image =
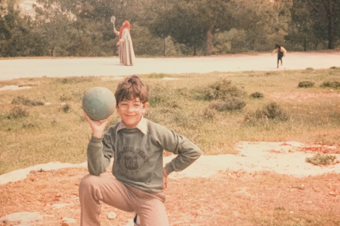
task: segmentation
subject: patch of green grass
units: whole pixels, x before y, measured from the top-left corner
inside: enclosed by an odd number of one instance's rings
[[[249,95],[251,96],[249,97],[254,98],[258,98],[259,99],[264,97],[264,94],[260,92],[255,92]]]
[[[306,162],[316,165],[327,165],[331,164],[335,161],[336,157],[337,156],[330,155],[326,155],[318,153],[312,157],[306,158]]]
[[[326,81],[322,83],[320,87],[324,87],[335,88],[335,89],[340,88],[340,82],[338,81]]]
[[[301,81],[303,82],[299,82],[298,87],[302,88],[306,88],[313,87],[314,86],[314,82],[308,81]]]

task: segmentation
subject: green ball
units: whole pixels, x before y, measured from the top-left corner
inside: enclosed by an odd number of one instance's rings
[[[82,101],[82,105],[84,112],[88,115],[91,120],[98,121],[103,120],[107,118],[111,115],[112,115],[115,109],[116,105],[116,100],[114,94],[108,89],[104,87],[94,87],[89,90],[85,93]]]

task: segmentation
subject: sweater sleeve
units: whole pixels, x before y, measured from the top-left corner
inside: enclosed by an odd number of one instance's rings
[[[162,143],[165,150],[173,153],[177,155],[172,161],[167,164],[166,164],[165,168],[168,174],[174,171],[181,171],[188,167],[190,165],[197,159],[200,157],[201,153],[200,149],[194,144],[186,138],[175,133],[174,131],[166,129],[163,139]]]
[[[103,138],[97,138],[92,136],[90,141],[89,142],[87,150],[87,154],[88,168],[90,174],[98,176],[99,175],[104,172],[110,163],[110,159],[113,157],[114,153],[114,149],[112,144],[111,143],[111,138],[108,132],[106,132]]]

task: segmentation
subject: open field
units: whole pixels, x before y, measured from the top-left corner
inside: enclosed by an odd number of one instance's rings
[[[150,74],[141,76],[150,89],[150,102],[151,106],[146,117],[154,121],[164,125],[187,137],[199,146],[205,154],[216,154],[237,153],[232,146],[236,143],[242,141],[293,141],[334,145],[339,149],[340,123],[340,93],[338,87],[319,87],[326,82],[331,81],[335,84],[339,80],[340,72],[339,68],[324,70],[280,71],[268,72],[217,72],[205,74]],[[18,79],[0,82],[0,87],[8,85],[31,86],[31,89],[0,92],[0,134],[2,138],[0,142],[0,174],[41,163],[56,161],[74,163],[84,162],[86,158],[86,146],[90,136],[90,129],[84,117],[81,107],[81,100],[85,91],[94,86],[104,86],[114,91],[119,80],[115,77],[110,76],[53,78],[36,78]],[[298,88],[299,81],[313,81],[315,86],[308,88]],[[263,98],[253,98],[249,95],[256,92],[262,93]],[[110,125],[118,122],[119,118],[115,113]],[[38,105],[40,100],[45,105]]]

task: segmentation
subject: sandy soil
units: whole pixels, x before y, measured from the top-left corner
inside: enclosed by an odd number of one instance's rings
[[[276,70],[276,55],[266,54],[237,54],[233,55],[226,55],[203,57],[169,58],[137,58],[135,66],[131,67],[123,66],[119,66],[119,60],[117,57],[107,58],[72,58],[38,59],[34,58],[30,59],[6,59],[0,60],[0,80],[6,80],[18,78],[37,77],[47,76],[52,77],[85,76],[114,76],[138,74],[159,73],[206,73],[216,71],[226,72],[231,71],[252,71],[250,70],[263,71]],[[340,51],[326,52],[288,53],[284,60],[284,65],[278,70],[286,70],[305,69],[310,66],[316,69],[325,69],[334,66],[340,67]]]
[[[274,219],[282,217],[283,222],[287,222],[294,214],[306,219],[313,218],[317,214],[320,225],[340,225],[340,181],[338,176],[340,172],[340,164],[335,164],[323,167],[315,166],[305,162],[305,158],[312,156],[317,152],[335,155],[340,160],[340,150],[335,146],[310,145],[294,142],[243,142],[236,145],[235,149],[240,153],[236,155],[203,156],[187,169],[179,173],[175,173],[170,176],[169,187],[165,192],[167,196],[166,206],[171,225],[222,225],[268,225],[278,210],[283,211],[282,216],[276,216]],[[50,163],[35,166],[0,176],[0,218],[8,214],[22,211],[39,212],[43,217],[43,225],[61,225],[61,219],[65,217],[76,219],[77,223],[69,225],[78,225],[80,212],[78,194],[78,185],[81,178],[87,174],[86,163],[76,165],[64,163]],[[103,225],[125,225],[134,214],[123,212],[103,204],[101,219]],[[113,211],[119,216],[114,220],[109,220],[107,214]],[[174,156],[166,156],[164,162],[170,161]]]

